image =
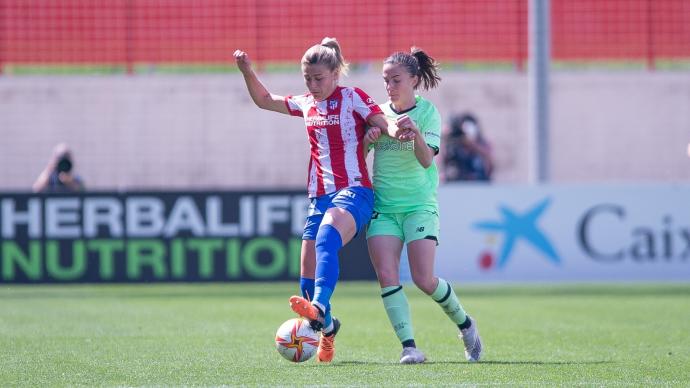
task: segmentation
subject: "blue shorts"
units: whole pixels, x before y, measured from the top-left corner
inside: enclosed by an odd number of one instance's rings
[[[315,240],[318,229],[321,224],[324,215],[329,208],[337,207],[346,210],[353,216],[356,224],[356,234],[369,222],[373,212],[374,197],[373,190],[369,188],[359,186],[357,187],[348,187],[335,192],[317,197],[311,198],[303,234],[302,240]]]

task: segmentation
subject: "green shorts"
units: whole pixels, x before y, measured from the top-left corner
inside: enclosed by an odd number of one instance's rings
[[[431,239],[438,243],[439,229],[439,218],[438,213],[425,210],[421,210],[403,213],[380,213],[374,212],[367,229],[367,238],[375,236],[394,236],[399,238],[406,243],[422,239]]]

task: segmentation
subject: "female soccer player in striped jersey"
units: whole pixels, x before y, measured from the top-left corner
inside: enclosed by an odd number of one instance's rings
[[[259,108],[304,118],[311,150],[308,174],[308,193],[311,203],[302,239],[300,287],[303,295],[290,297],[290,304],[293,311],[310,320],[315,328],[323,330],[317,354],[317,361],[330,362],[334,354],[334,339],[341,322],[331,317],[330,300],[339,275],[338,251],[353,238],[360,229],[369,222],[372,213],[374,196],[367,169],[363,147],[363,139],[367,125],[376,127],[394,137],[405,139],[410,133],[388,125],[380,109],[370,96],[358,88],[339,86],[339,77],[348,70],[337,40],[325,37],[322,42],[309,48],[302,57],[301,66],[308,93],[300,95],[279,96],[269,92],[252,69],[248,54],[240,50],[235,51],[234,56],[253,100]]]
[[[422,50],[412,48],[411,53],[398,52],[393,54],[384,61],[383,76],[389,101],[379,106],[390,121],[395,122],[398,127],[413,131],[414,139],[409,141],[396,139],[384,134],[377,128],[370,128],[365,137],[365,148],[371,146],[375,149],[373,180],[375,195],[374,213],[367,232],[369,251],[381,288],[381,294],[388,317],[403,347],[400,363],[421,363],[427,359],[416,347],[407,299],[400,283],[400,258],[403,246],[406,242],[412,279],[416,286],[438,303],[443,310],[459,329],[467,360],[478,361],[481,355],[482,347],[475,321],[466,314],[450,284],[434,275],[434,261],[439,232],[439,221],[437,197],[438,171],[433,157],[439,152],[441,133],[441,119],[435,105],[414,92],[420,87],[427,90],[436,87],[440,80],[437,63]]]

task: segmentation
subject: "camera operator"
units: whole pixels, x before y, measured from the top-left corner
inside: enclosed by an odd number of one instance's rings
[[[33,185],[33,192],[50,193],[56,193],[79,192],[84,190],[84,185],[81,178],[73,172],[73,162],[71,153],[68,147],[65,143],[60,143],[55,147],[51,158],[47,165],[37,178]]]
[[[469,113],[451,117],[449,131],[444,158],[444,175],[446,181],[490,181],[494,166],[490,144],[486,139],[475,116]]]

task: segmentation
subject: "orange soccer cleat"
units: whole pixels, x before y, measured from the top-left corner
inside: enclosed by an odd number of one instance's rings
[[[317,351],[317,362],[327,363],[332,361],[334,357],[335,351],[335,337],[338,332],[340,327],[340,323],[338,319],[334,317],[333,320],[333,330],[327,335],[322,333]]]
[[[299,315],[311,321],[317,321],[319,317],[319,309],[315,306],[311,304],[308,300],[302,297],[298,296],[291,296],[289,300],[290,306],[293,311]]]

